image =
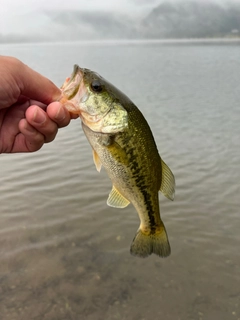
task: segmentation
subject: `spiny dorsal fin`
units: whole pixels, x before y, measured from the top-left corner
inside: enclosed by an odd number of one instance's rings
[[[130,202],[124,197],[123,198],[122,194],[113,186],[108,198],[107,203],[109,206],[117,208],[123,208],[129,205]]]
[[[93,152],[93,160],[95,164],[97,171],[100,172],[102,165],[102,164],[98,155],[94,149],[92,150]]]
[[[175,179],[173,174],[170,169],[162,159],[161,158],[162,172],[162,180],[160,188],[160,190],[168,199],[172,200],[174,199],[175,191]]]

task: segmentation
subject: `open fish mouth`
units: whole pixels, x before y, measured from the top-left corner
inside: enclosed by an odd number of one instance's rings
[[[81,83],[83,79],[84,72],[82,68],[81,68],[76,64],[75,63],[71,76],[67,78],[61,88],[62,91],[66,99],[70,100],[71,99],[75,97],[79,90]]]
[[[66,108],[70,113],[75,114],[81,115],[82,110],[82,106],[81,105],[87,100],[89,96],[88,91],[84,83],[84,69],[79,67],[77,64],[75,64],[71,76],[67,78],[61,87],[62,94],[60,99],[59,100]]]

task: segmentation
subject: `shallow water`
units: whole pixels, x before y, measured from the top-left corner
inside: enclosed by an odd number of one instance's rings
[[[168,259],[151,256],[145,260],[130,256],[129,248],[139,224],[138,216],[132,206],[120,210],[108,207],[105,202],[112,185],[103,169],[99,175],[93,163],[91,151],[77,118],[67,128],[61,129],[55,141],[44,146],[39,152],[32,154],[1,155],[0,164],[1,179],[0,194],[0,319],[32,319],[141,320],[152,318],[170,320],[240,319],[240,212],[239,208],[240,180],[240,153],[239,149],[240,129],[240,66],[239,43],[200,43],[122,42],[111,43],[0,45],[0,54],[13,55],[48,77],[60,86],[70,74],[75,63],[98,72],[122,90],[136,103],[150,124],[161,156],[174,172],[177,184],[175,201],[171,202],[160,195],[161,214],[168,232],[172,253]]]

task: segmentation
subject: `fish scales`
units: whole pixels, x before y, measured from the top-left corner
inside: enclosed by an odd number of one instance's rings
[[[168,198],[172,199],[174,190],[174,178],[170,170],[162,160],[158,152],[150,127],[141,112],[131,101],[128,97],[97,74],[88,70],[87,73],[91,72],[90,77],[87,82],[84,78],[86,71],[80,71],[85,69],[79,68],[78,72],[82,73],[82,78],[85,88],[82,92],[84,102],[72,101],[72,107],[66,96],[64,101],[70,112],[76,107],[82,120],[83,130],[94,152],[94,161],[99,171],[103,164],[113,184],[113,188],[108,199],[108,205],[120,208],[125,207],[131,202],[138,212],[141,223],[138,231],[131,246],[131,253],[141,257],[145,257],[153,253],[163,257],[168,256],[171,251],[166,231],[163,223],[160,217],[160,213],[158,195],[160,189]],[[93,124],[89,122],[88,117],[82,114],[87,110],[93,110],[95,105],[96,111],[95,117],[99,112],[99,108],[104,109],[105,124],[96,129],[96,123]],[[104,86],[104,93],[101,100],[99,94],[94,94],[90,87],[93,82],[99,81],[100,85]],[[119,130],[119,112],[121,106],[127,113],[127,125],[124,124]],[[92,93],[91,105],[86,108],[86,95],[91,96]],[[111,105],[107,113],[106,112],[107,108],[104,104]],[[109,120],[113,129],[109,129]],[[166,178],[162,180],[164,173]],[[113,106],[117,106],[115,110]],[[108,132],[105,132],[107,127]],[[163,167],[166,172],[163,172]],[[115,130],[116,125],[118,129]]]
[[[141,207],[142,219],[148,217],[152,228],[154,228],[155,223],[159,223],[159,218],[158,191],[160,187],[161,177],[161,164],[159,156],[152,152],[151,150],[155,151],[156,146],[151,138],[151,132],[149,132],[149,140],[147,135],[142,136],[142,132],[141,128],[136,129],[133,134],[134,121],[136,121],[136,113],[134,116],[129,118],[129,128],[123,132],[112,136],[110,145],[104,146],[106,145],[100,143],[102,134],[89,132],[88,128],[85,125],[83,128],[93,148],[97,153],[103,165],[106,169],[110,178],[119,192],[140,210]],[[150,175],[151,169],[156,161],[159,163],[153,175]],[[146,132],[146,122],[143,130]],[[140,189],[140,193],[135,190]],[[121,152],[119,152],[119,148],[121,148]]]

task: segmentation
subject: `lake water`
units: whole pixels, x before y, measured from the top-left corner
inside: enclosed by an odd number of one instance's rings
[[[240,42],[185,42],[173,42],[109,42],[54,44],[0,45],[0,54],[16,56],[60,86],[71,73],[73,63],[96,71],[117,86],[131,98],[143,113],[151,126],[161,156],[174,172],[177,184],[175,201],[171,202],[159,195],[161,214],[168,232],[172,253],[170,257],[163,259],[153,255],[144,260],[130,255],[129,248],[139,224],[139,219],[132,205],[122,210],[108,207],[105,203],[112,185],[103,169],[99,175],[94,166],[90,147],[82,131],[79,119],[73,120],[67,128],[61,129],[55,141],[33,154],[0,155],[0,319],[49,320],[144,320],[153,319],[176,320],[240,320]]]

